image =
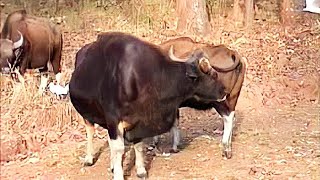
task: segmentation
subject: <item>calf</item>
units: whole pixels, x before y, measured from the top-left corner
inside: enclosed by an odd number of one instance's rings
[[[70,100],[77,111],[85,120],[88,143],[85,164],[89,165],[93,165],[93,144],[92,142],[95,123],[108,130],[111,155],[110,165],[114,173],[114,179],[123,179],[122,157],[124,154],[124,142],[133,143],[136,156],[135,164],[137,169],[137,175],[142,178],[147,174],[145,169],[144,162],[142,144],[142,139],[155,136],[166,132],[171,129],[175,121],[177,109],[182,102],[194,96],[210,100],[217,100],[222,99],[226,95],[224,86],[217,79],[217,73],[211,66],[205,54],[201,51],[196,51],[190,56],[186,62],[175,62],[165,53],[164,53],[155,45],[143,41],[133,36],[118,32],[107,32],[99,35],[96,41],[83,47],[77,52],[76,67],[72,75],[69,86]]]

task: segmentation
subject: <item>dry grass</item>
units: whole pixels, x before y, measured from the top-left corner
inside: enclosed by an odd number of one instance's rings
[[[42,127],[46,128],[51,127],[55,128],[57,130],[62,130],[66,126],[71,125],[77,118],[78,120],[78,115],[73,108],[68,100],[58,100],[54,95],[47,93],[42,96],[37,95],[38,88],[39,84],[39,78],[27,76],[24,88],[21,83],[14,82],[11,78],[2,76],[1,81],[1,102],[0,100],[1,108],[1,131],[14,132],[21,133],[26,131],[30,131],[35,128]]]
[[[138,3],[134,5],[129,3],[125,4],[121,4],[121,7],[98,8],[92,3],[87,5],[79,14],[72,9],[62,9],[58,14],[62,16],[52,16],[65,20],[59,25],[63,31],[64,44],[62,61],[63,73],[62,82],[68,82],[74,67],[74,61],[76,52],[85,44],[94,41],[98,33],[104,31],[119,31],[131,33],[140,36],[153,36],[154,30],[160,30],[163,22],[165,18],[169,17],[169,9],[170,2],[164,2],[160,0],[153,0],[142,5]],[[40,78],[38,73],[34,71],[28,71],[25,77],[26,82],[24,87],[18,82],[11,80],[11,78],[5,75],[1,75],[1,98],[0,102],[1,108],[1,132],[13,133],[17,133],[21,134],[30,132],[38,128],[51,128],[60,131],[65,131],[67,126],[76,125],[83,122],[82,120],[71,104],[70,99],[60,100],[47,91],[43,96],[37,96],[37,94]],[[10,12],[14,10],[22,8],[12,4],[2,12]],[[45,17],[52,17],[49,15],[42,15]],[[50,18],[54,21],[58,18]],[[161,13],[154,13],[155,11]]]

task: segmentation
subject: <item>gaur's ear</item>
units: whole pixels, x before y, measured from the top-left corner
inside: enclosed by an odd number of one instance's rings
[[[203,56],[200,60],[199,58],[199,66],[202,72],[206,74],[208,74],[212,68],[208,59],[204,57]]]
[[[201,57],[203,58],[199,59],[199,67],[202,72],[210,76],[214,79],[216,79],[218,75],[216,70],[214,70],[210,64],[209,60],[205,57]]]

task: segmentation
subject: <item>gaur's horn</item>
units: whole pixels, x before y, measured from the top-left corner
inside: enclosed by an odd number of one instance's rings
[[[173,47],[171,44],[169,51],[168,56],[169,54],[170,59],[174,61],[184,62],[188,60],[188,58],[183,59],[181,58],[176,57],[173,52]]]
[[[234,62],[234,64],[229,67],[225,68],[221,68],[213,65],[213,68],[218,71],[221,72],[228,72],[233,70],[239,65],[240,61],[240,57],[235,51],[235,53],[230,55],[232,59]]]
[[[17,41],[13,43],[13,48],[16,49],[22,46],[24,38],[23,40],[23,36],[19,30],[18,32],[20,36],[20,39]]]

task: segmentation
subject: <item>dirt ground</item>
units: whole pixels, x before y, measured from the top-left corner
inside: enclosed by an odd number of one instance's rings
[[[242,98],[239,103],[233,145],[233,158],[226,160],[222,159],[220,144],[221,136],[212,134],[214,130],[223,124],[213,111],[201,112],[186,108],[182,112],[181,124],[182,142],[178,153],[168,156],[155,156],[149,152],[145,161],[148,166],[149,179],[243,179],[320,179],[320,135],[319,106],[268,108],[262,108],[252,107],[253,102],[249,103]],[[112,175],[109,171],[109,149],[105,138],[95,138],[95,150],[101,153],[96,163],[90,167],[83,167],[81,159],[85,153],[85,134],[83,130],[82,133],[75,135],[62,143],[52,143],[36,154],[31,157],[21,161],[12,161],[1,166],[1,179],[111,179]],[[171,139],[169,135],[165,135],[161,140],[160,148],[164,151],[170,147]],[[126,173],[130,174],[130,164],[133,160],[132,152],[125,164]],[[129,179],[137,179],[133,167]]]
[[[296,13],[296,24],[286,28],[281,27],[278,22],[256,21],[252,31],[234,30],[233,26],[227,27],[228,21],[219,19],[213,23],[215,29],[209,38],[196,38],[197,40],[217,44],[225,44],[229,47],[238,51],[241,56],[247,60],[248,64],[247,73],[236,109],[236,121],[232,145],[233,155],[231,159],[226,160],[222,158],[221,135],[214,134],[214,130],[222,128],[223,124],[215,111],[198,111],[188,108],[181,109],[180,125],[182,140],[178,153],[167,155],[163,155],[147,150],[147,145],[151,140],[146,138],[146,161],[149,180],[181,179],[200,180],[223,179],[227,180],[244,179],[292,179],[315,180],[320,179],[320,68],[320,25],[319,16],[308,13]],[[43,97],[33,97],[39,79],[30,72],[26,81],[28,89],[21,92],[18,84],[8,81],[6,77],[1,76],[1,176],[1,180],[8,179],[39,179],[43,180],[60,179],[112,179],[112,175],[108,169],[109,165],[109,150],[105,131],[99,131],[94,140],[96,152],[99,156],[97,161],[92,167],[84,167],[82,163],[85,153],[86,144],[84,127],[81,123],[82,119],[76,113],[68,99],[60,100],[48,93]],[[67,15],[66,25],[62,25],[64,42],[62,62],[65,75],[62,79],[67,83],[73,69],[75,52],[86,43],[93,41],[98,33],[104,30],[119,30],[134,34],[143,39],[156,43],[172,38],[166,30],[150,31],[124,29],[122,22],[127,22],[127,17],[119,17],[115,21],[110,17],[108,23],[102,21],[108,15],[94,14],[95,9],[90,12],[84,12],[80,17],[83,21],[81,25],[89,29],[72,30],[65,26],[73,23]],[[132,166],[133,154],[128,151],[125,166],[127,179],[138,179]],[[167,152],[171,144],[171,138],[168,133],[162,136],[159,147],[161,151]]]

